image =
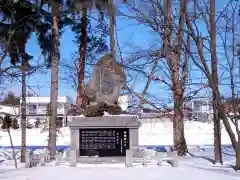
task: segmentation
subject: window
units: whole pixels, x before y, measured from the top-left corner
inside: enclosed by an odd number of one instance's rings
[[[64,104],[59,104],[58,103],[57,108],[63,108],[64,106]]]
[[[37,114],[37,105],[33,104],[31,104],[27,107],[29,107],[29,114]]]
[[[46,114],[47,112],[47,105],[39,105],[38,108],[38,113],[41,114]]]
[[[64,114],[64,104],[58,104],[57,107],[57,114]]]
[[[202,110],[200,109],[204,107],[205,108],[206,108],[208,104],[208,102],[204,100],[196,100],[195,102],[194,100],[193,107],[194,105],[194,110]]]
[[[195,102],[194,100],[194,110],[199,110],[200,108],[200,101],[196,100]]]

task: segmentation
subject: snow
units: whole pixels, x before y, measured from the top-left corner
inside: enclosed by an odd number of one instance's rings
[[[37,180],[36,174],[42,174],[40,179],[53,179],[57,178],[59,180],[63,179],[64,175],[69,180],[76,180],[80,178],[83,180],[91,180],[96,179],[100,180],[110,179],[118,180],[128,179],[132,179],[136,178],[136,173],[138,180],[144,180],[149,179],[156,180],[164,176],[164,179],[173,179],[172,175],[177,173],[174,169],[161,168],[160,170],[155,168],[139,169],[120,169],[100,168],[95,169],[89,168],[80,169],[76,168],[68,168],[68,169],[61,167],[54,168],[50,167],[45,168],[35,168],[34,170],[30,170],[26,169],[20,173],[16,171],[13,174],[12,172],[10,177],[6,174],[0,174],[0,178],[4,178],[6,180],[11,179],[14,177],[18,177],[18,180]],[[182,179],[187,180],[191,178],[180,170],[178,170],[178,174],[180,175]],[[205,176],[199,170],[195,170],[194,175],[198,176],[203,178]],[[217,178],[215,177],[217,176],[213,173],[211,173],[209,179]],[[223,178],[224,178],[224,175],[219,175]],[[170,176],[166,176],[167,173]]]
[[[172,145],[173,140],[172,129],[172,122],[161,122],[154,119],[149,122],[144,122],[139,129],[139,145],[159,146],[160,145]],[[186,140],[188,145],[213,145],[213,124],[202,123],[198,122],[190,121],[185,121],[185,134]],[[27,146],[42,146],[47,145],[48,132],[40,132],[43,130],[40,128],[36,129],[27,129]],[[61,146],[65,145],[69,145],[70,141],[70,132],[68,127],[60,128],[60,132],[58,135],[57,141],[57,145]],[[21,133],[20,129],[18,130],[12,130],[11,132],[14,142],[14,146],[21,146]],[[10,146],[9,138],[7,132],[0,130],[0,146]],[[231,142],[227,133],[223,127],[222,129],[222,144],[228,145],[232,143]]]
[[[0,141],[0,155],[0,179],[7,180],[15,179],[18,180],[40,180],[44,179],[71,180],[126,180],[131,180],[135,179],[142,180],[157,180],[161,179],[168,180],[190,180],[194,179],[199,180],[206,179],[212,180],[214,179],[223,180],[227,179],[232,180],[239,179],[240,175],[240,172],[234,171],[232,167],[235,163],[234,150],[228,146],[223,146],[223,165],[217,164],[213,165],[212,161],[213,155],[213,124],[209,124],[196,122],[185,122],[185,132],[187,143],[189,146],[189,155],[185,157],[179,157],[179,167],[175,168],[163,163],[161,167],[151,164],[147,167],[143,167],[139,164],[135,164],[135,166],[131,168],[125,168],[124,163],[120,163],[109,164],[105,163],[101,164],[78,164],[77,167],[69,167],[69,163],[65,161],[61,161],[60,166],[54,166],[54,162],[44,167],[37,167],[26,169],[23,164],[18,163],[18,170],[13,167],[12,154],[11,149],[3,147],[5,146],[10,146],[10,144],[7,132],[0,131],[1,140]],[[172,123],[153,120],[152,121],[143,123],[139,130],[139,145],[160,146],[166,147],[164,146],[172,145]],[[35,129],[27,130],[27,146],[42,146],[47,145],[48,132],[44,132],[40,129]],[[61,128],[59,135],[58,133],[57,145],[69,145],[70,137],[70,133],[69,128]],[[21,145],[21,134],[20,130],[11,131],[15,147]],[[230,145],[230,140],[224,128],[222,128],[222,143],[226,145]],[[20,149],[16,150],[17,156],[19,159]]]
[[[144,123],[142,125],[140,129],[139,130],[139,144],[142,145],[172,145],[173,139],[172,123],[170,122],[157,122],[153,118],[152,122]],[[212,145],[214,140],[213,135],[213,124],[203,123],[199,122],[187,121],[185,123],[185,130],[184,128],[186,141],[188,145]],[[223,127],[223,124],[222,127],[222,144],[231,144],[230,139],[227,133]],[[235,129],[235,128],[232,124],[232,128]]]
[[[0,169],[0,178],[6,180],[10,180],[14,179],[19,180],[41,180],[43,179],[72,180],[130,180],[136,179],[141,180],[157,180],[161,179],[168,180],[203,180],[201,179],[212,180],[214,179],[223,180],[227,179],[232,180],[239,179],[240,173],[234,171],[228,168],[224,167],[202,167],[196,162],[194,162],[198,165],[185,164],[177,168],[173,168],[168,166],[156,167],[158,166],[140,167],[126,168],[120,165],[118,166],[108,165],[102,166],[79,166],[74,168],[70,168],[66,165],[56,166],[37,167],[28,169],[22,168],[12,170],[8,169]]]

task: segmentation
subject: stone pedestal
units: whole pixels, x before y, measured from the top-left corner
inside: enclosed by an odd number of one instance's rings
[[[72,120],[69,127],[70,127],[70,150],[73,151],[77,152],[77,157],[82,156],[79,150],[84,148],[82,147],[81,149],[80,136],[80,131],[87,131],[96,130],[96,129],[100,131],[111,130],[111,129],[117,132],[117,131],[121,132],[121,130],[125,130],[128,134],[129,141],[126,146],[127,149],[132,148],[130,147],[138,146],[138,129],[142,123],[138,120],[137,116],[129,115],[115,115],[117,116],[113,116],[91,117],[84,117],[78,116],[72,117]],[[115,151],[113,149],[109,152],[108,157],[109,155],[110,154]],[[101,151],[105,151],[104,147]],[[121,144],[123,142],[122,141],[123,137],[121,140]],[[92,143],[95,144],[97,143]],[[116,147],[118,146],[117,144]]]

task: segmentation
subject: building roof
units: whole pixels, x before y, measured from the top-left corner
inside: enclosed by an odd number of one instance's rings
[[[20,105],[16,105],[6,104],[0,104],[0,107],[16,107],[16,108],[20,107]]]

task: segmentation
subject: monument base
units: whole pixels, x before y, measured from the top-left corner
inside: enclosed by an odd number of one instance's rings
[[[122,111],[122,110],[120,106],[116,104],[117,105],[109,105],[105,103],[101,103],[99,104],[95,103],[93,104],[87,105],[84,111],[84,116],[87,117],[99,117],[104,115],[104,111],[110,114],[111,115],[120,115]]]
[[[78,156],[76,162],[82,164],[104,164],[102,163],[107,164],[124,164],[126,160],[126,158],[124,157],[115,156],[109,157],[90,157]]]
[[[70,150],[77,151],[77,156],[86,157],[90,157],[94,158],[99,157],[104,157],[108,159],[107,157],[118,157],[126,155],[126,150],[130,148],[138,145],[138,129],[141,124],[138,120],[137,116],[129,115],[116,115],[114,116],[90,117],[73,117],[69,127],[70,127]]]

